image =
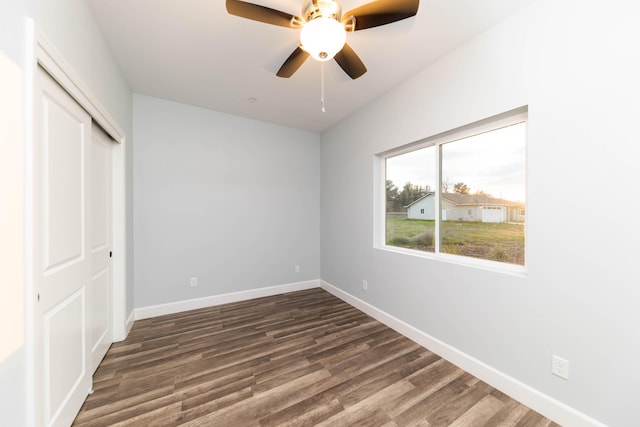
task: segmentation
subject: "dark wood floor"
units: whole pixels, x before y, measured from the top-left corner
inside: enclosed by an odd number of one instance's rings
[[[112,346],[94,377],[94,393],[88,397],[73,425],[80,426],[140,425],[145,426],[299,426],[312,425],[335,426],[558,426],[550,421],[323,290],[314,289],[137,321],[127,339]]]

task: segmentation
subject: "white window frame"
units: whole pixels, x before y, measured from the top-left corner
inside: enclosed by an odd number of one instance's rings
[[[441,165],[441,146],[448,143],[523,122],[527,124],[528,135],[528,110],[526,106],[439,134],[379,153],[374,156],[374,178],[376,190],[374,194],[374,248],[381,250],[478,268],[522,276],[526,275],[527,269],[528,240],[527,231],[528,226],[526,220],[524,225],[525,243],[525,260],[524,265],[507,263],[446,253],[441,252],[440,226],[442,218],[440,197],[435,197],[435,211],[437,215],[434,233],[435,252],[430,252],[393,246],[386,244],[386,196],[385,192],[386,172],[386,159],[421,149],[435,146],[437,151],[435,165],[435,173],[437,181],[436,188],[441,190],[442,186]],[[527,144],[525,140],[525,170],[527,167]],[[525,213],[528,206],[525,201]]]

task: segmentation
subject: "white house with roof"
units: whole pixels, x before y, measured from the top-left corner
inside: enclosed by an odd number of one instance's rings
[[[434,193],[428,193],[428,194],[416,200],[407,206],[404,207],[407,209],[407,219],[435,220],[435,202]]]
[[[524,204],[493,197],[489,195],[447,193],[443,193],[441,201],[442,205],[442,220],[451,220],[492,223],[513,222],[524,222],[525,215]],[[406,206],[408,219],[435,220],[435,200],[434,193],[430,193]]]

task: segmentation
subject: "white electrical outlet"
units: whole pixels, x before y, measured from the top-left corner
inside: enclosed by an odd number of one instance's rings
[[[299,265],[295,265],[294,270],[295,273],[300,273],[300,267]]]
[[[556,355],[552,355],[552,374],[553,374],[568,381],[569,378],[569,361]]]
[[[190,287],[197,287],[198,285],[198,278],[196,277],[192,277],[190,280]]]
[[[365,280],[363,280],[362,283],[362,289],[366,291],[368,290],[368,282]]]

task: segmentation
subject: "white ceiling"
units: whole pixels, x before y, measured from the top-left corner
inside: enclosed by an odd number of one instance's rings
[[[321,65],[310,57],[290,79],[276,78],[275,73],[298,44],[299,31],[252,21],[227,14],[224,0],[89,0],[112,52],[131,88],[134,92],[291,127],[322,132],[378,96],[399,84],[451,50],[535,0],[422,0],[416,17],[384,26],[348,34],[347,41],[368,68],[368,73],[356,80],[351,80],[334,61],[325,63],[326,87],[326,114],[320,111],[320,87]],[[254,0],[255,3],[300,16],[303,0]],[[370,0],[342,0],[343,13]]]

